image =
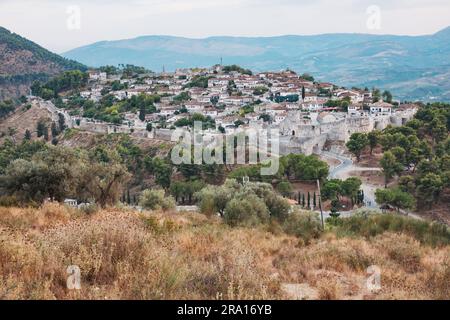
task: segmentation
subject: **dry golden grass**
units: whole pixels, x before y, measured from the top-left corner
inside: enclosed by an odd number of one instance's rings
[[[339,299],[450,299],[450,247],[432,248],[421,244],[409,236],[386,232],[371,239],[337,237],[331,232],[307,245],[298,239],[279,232],[273,233],[262,227],[258,229],[230,228],[215,219],[192,213],[138,213],[130,210],[111,208],[87,217],[57,204],[48,204],[39,209],[0,208],[0,299],[300,299],[304,298]],[[381,268],[382,291],[374,293],[366,290],[367,266],[376,265]],[[81,268],[82,290],[68,290],[66,268],[75,264]]]

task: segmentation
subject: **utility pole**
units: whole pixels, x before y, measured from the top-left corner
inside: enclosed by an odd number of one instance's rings
[[[322,230],[324,230],[324,222],[322,206],[322,201],[320,185],[320,181],[321,180],[317,179],[318,194],[319,200],[319,206],[321,214],[321,218]]]

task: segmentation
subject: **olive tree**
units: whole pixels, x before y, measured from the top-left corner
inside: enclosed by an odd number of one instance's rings
[[[143,191],[141,195],[139,200],[139,204],[142,208],[146,209],[155,210],[170,210],[176,207],[175,199],[171,196],[166,196],[164,190],[160,189],[148,189]]]

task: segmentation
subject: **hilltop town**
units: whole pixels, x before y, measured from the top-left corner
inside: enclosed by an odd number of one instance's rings
[[[299,300],[450,299],[450,109],[446,58],[449,52],[445,46],[450,28],[430,36],[406,37],[355,35],[282,36],[260,39],[221,37],[191,40],[172,37],[140,37],[134,40],[106,41],[78,49],[61,57],[20,36],[0,27],[0,240],[0,299],[88,299]],[[145,8],[141,2],[127,5],[126,11]],[[186,306],[179,315],[199,315]],[[98,33],[83,22],[83,32]],[[59,30],[48,39],[61,42]],[[126,26],[117,24],[110,30],[116,34],[118,25],[127,34]],[[162,73],[148,70],[162,66]],[[119,19],[129,22],[126,12]],[[332,12],[342,22],[343,15]],[[162,310],[170,316],[170,306]],[[191,9],[179,15],[189,16]]]
[[[311,154],[321,152],[327,143],[346,142],[353,133],[384,129],[389,125],[400,126],[412,118],[417,110],[417,106],[393,101],[392,93],[375,89],[344,88],[330,83],[317,82],[308,74],[299,75],[292,71],[268,72],[256,74],[236,66],[225,66],[217,65],[207,69],[184,69],[173,72],[152,73],[142,68],[131,66],[117,67],[105,67],[90,71],[82,76],[80,84],[75,89],[64,93],[54,100],[55,90],[49,86],[34,86],[34,95],[39,95],[47,101],[31,95],[31,102],[51,112],[54,119],[58,119],[58,114],[63,114],[67,127],[98,133],[127,133],[139,137],[169,141],[175,128],[191,128],[194,120],[205,122],[205,135],[231,134],[249,127],[259,129],[278,129],[282,137],[280,141],[280,154],[296,153]]]

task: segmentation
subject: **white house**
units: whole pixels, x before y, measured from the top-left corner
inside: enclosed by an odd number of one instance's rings
[[[64,202],[65,205],[72,207],[77,208],[78,203],[77,200],[73,199],[65,199]]]
[[[205,106],[201,103],[199,102],[193,101],[185,104],[185,106],[189,113],[199,113],[203,110]]]
[[[318,96],[314,95],[306,95],[303,101],[305,103],[310,103],[317,102],[318,98]]]
[[[208,107],[204,108],[204,109],[202,113],[204,116],[208,116],[212,118],[216,118],[218,115],[218,110],[216,108],[212,107]]]
[[[80,91],[80,96],[83,98],[87,99],[90,98],[92,93],[90,92],[92,91],[82,91],[81,93]]]
[[[120,91],[114,91],[113,94],[115,98],[119,100],[123,100],[127,98],[128,97],[128,93],[126,91],[122,91],[122,90]]]
[[[161,109],[159,114],[162,116],[166,116],[167,117],[173,116],[177,110],[177,108],[164,108],[162,109]]]
[[[382,101],[380,101],[370,105],[370,113],[373,115],[391,115],[392,113],[392,109],[393,105],[390,104]]]
[[[304,103],[301,105],[301,107],[303,110],[307,110],[311,112],[316,112],[321,110],[324,108],[324,104],[320,102],[314,101],[316,102],[312,102]]]
[[[352,104],[348,106],[348,113],[350,116],[359,115],[361,114],[362,110],[362,106],[357,104]]]

